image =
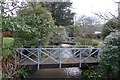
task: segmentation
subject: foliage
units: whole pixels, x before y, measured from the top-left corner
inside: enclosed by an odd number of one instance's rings
[[[64,26],[73,25],[74,21],[73,19],[75,14],[75,12],[74,14],[71,10],[71,7],[72,3],[70,2],[52,2],[50,3],[43,3],[42,5],[48,9],[52,14],[52,18],[53,17],[55,21],[55,25],[60,26]]]
[[[92,70],[83,70],[82,75],[83,77],[88,79],[97,80],[101,79],[101,75],[97,72]]]
[[[3,41],[2,52],[3,55],[1,56],[5,57],[9,55],[10,55],[11,51],[10,51],[12,43],[13,43],[14,39],[12,38],[6,37],[2,39],[4,40]]]
[[[19,55],[15,52],[14,52],[13,48],[17,48],[23,46],[30,46],[40,44],[38,45],[47,44],[49,37],[48,39],[50,32],[51,34],[52,29],[51,29],[54,25],[54,23],[52,18],[50,12],[43,8],[38,4],[36,4],[28,3],[28,5],[22,8],[18,9],[17,16],[15,16],[11,14],[9,15],[5,13],[4,12],[6,8],[3,6],[4,10],[3,8],[2,20],[3,18],[2,23],[3,31],[7,31],[14,32],[14,39],[7,38],[10,40],[4,40],[3,49],[2,57],[3,55],[2,64],[2,70],[4,75],[2,76],[5,78],[19,78],[21,73],[23,76],[23,77],[27,76],[28,78],[28,74],[23,70],[25,69],[16,63],[19,61]],[[14,10],[11,10],[7,9],[11,12],[8,13],[10,13]],[[11,5],[13,8],[13,9],[17,7],[15,7]],[[6,4],[8,3],[3,3]]]
[[[90,70],[84,70],[82,71],[82,75],[84,78],[88,78],[89,74],[90,74]]]
[[[65,28],[61,26],[62,27],[57,27],[56,30],[55,30],[50,38],[50,44],[53,45],[57,45],[64,41],[66,41],[67,37],[68,37],[66,32]]]
[[[113,29],[119,29],[120,28],[120,24],[119,26],[117,22],[119,22],[113,19],[112,19],[110,20],[104,24],[104,26],[102,32],[102,37],[104,40],[106,36],[107,37],[110,33],[116,31]]]
[[[67,26],[66,29],[67,33],[69,37],[74,37],[79,36],[80,31],[80,29],[81,31],[80,26],[76,25],[69,25],[71,26]]]
[[[51,33],[52,29],[54,25],[54,22],[51,15],[49,11],[48,11],[42,7],[41,6],[40,4],[36,3],[28,3],[27,6],[21,8],[17,11],[17,15],[16,17],[8,15],[3,15],[3,31],[7,31],[14,32],[15,36],[14,34],[15,39],[14,42],[14,47],[21,47],[23,45],[25,46],[40,45],[48,44],[49,40],[49,37]]]
[[[24,42],[30,43],[32,43],[28,45],[41,45],[48,44],[49,40],[49,37],[51,33],[52,29],[54,26],[53,20],[51,15],[50,12],[49,12],[45,9],[40,6],[40,4],[36,3],[29,3],[28,7],[20,10],[18,13],[18,17],[20,17],[25,23],[26,24],[32,28],[32,30],[33,30],[35,31],[30,34],[21,35],[24,33],[21,33],[20,35],[20,32],[18,36],[22,39],[26,41]]]
[[[18,70],[17,72],[23,76],[23,78],[29,78],[30,75],[27,70]]]
[[[19,61],[19,57],[17,53],[16,55],[16,52],[12,51],[10,52],[12,53],[7,56],[2,58],[2,72],[3,76],[2,74],[3,79],[6,78],[14,79],[15,78],[20,78],[20,74],[25,77],[29,77],[26,75],[23,74],[29,74],[27,72],[23,70],[24,68],[24,66],[19,65],[17,62]],[[23,73],[23,71],[24,71],[24,72]]]
[[[102,74],[103,77],[107,77],[112,78],[110,77],[114,78],[112,77],[119,78],[120,78],[119,75],[120,77],[120,57],[119,59],[120,55],[120,32],[116,31],[116,32],[109,33],[111,34],[105,38],[105,45],[103,51],[103,53],[101,59],[100,66]]]
[[[76,37],[75,42],[77,42],[77,44],[82,45],[90,45],[97,46],[99,43],[100,42],[93,39],[86,38]]]
[[[95,51],[98,49],[92,49],[91,53],[96,52],[91,56],[93,57],[97,57],[99,52],[100,51]]]
[[[4,37],[3,40],[3,47],[8,46],[6,47],[11,46],[9,45],[13,42],[14,38],[8,37]]]
[[[24,69],[25,68],[16,63],[19,61],[19,57],[16,52],[13,51],[12,45],[14,41],[14,38],[6,37],[4,39],[3,37],[3,41],[2,54],[2,76],[3,80],[5,78],[12,78],[10,79],[14,78],[18,78],[22,76],[25,78],[29,77],[28,76],[27,74],[30,74],[22,69]]]

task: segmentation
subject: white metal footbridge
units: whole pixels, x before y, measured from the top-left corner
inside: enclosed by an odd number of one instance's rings
[[[84,63],[95,63],[99,62],[100,50],[101,52],[100,48],[95,48],[91,46],[87,45],[80,45],[78,46],[71,46],[67,47],[53,46],[41,46],[37,48],[17,48],[16,51],[20,56],[20,60],[19,60],[18,64],[25,65],[35,65],[35,64],[37,65],[37,69],[40,69],[40,66],[43,64],[58,64],[60,69],[63,66],[61,65],[68,64],[78,63],[80,68],[81,66],[81,64]]]

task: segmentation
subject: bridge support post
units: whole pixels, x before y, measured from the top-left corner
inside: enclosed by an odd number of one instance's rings
[[[40,66],[38,62],[38,70]]]
[[[40,49],[38,47],[38,69],[40,69]]]
[[[98,55],[97,56],[99,60],[101,56],[100,52],[101,54],[101,49],[99,47],[98,51]]]
[[[60,60],[59,67],[60,69],[61,67],[61,62]]]
[[[81,63],[80,61],[79,68],[81,68]]]
[[[82,61],[81,63],[82,58],[81,60],[82,56],[82,52],[80,52],[80,56],[79,59],[80,63],[79,64],[79,68],[81,68],[81,65]]]
[[[61,68],[61,67],[62,61],[61,63],[62,59],[62,54],[61,56],[62,50],[60,48],[59,57],[59,61],[60,59],[59,64],[59,68]]]

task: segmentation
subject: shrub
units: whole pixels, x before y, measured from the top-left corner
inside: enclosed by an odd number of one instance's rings
[[[71,25],[66,27],[66,31],[69,37],[73,37],[80,36],[81,30],[80,26],[76,25]]]
[[[77,37],[75,40],[75,42],[76,42],[80,45],[90,45],[97,46],[99,42],[92,39],[86,38]]]
[[[105,45],[103,49],[103,52],[102,57],[100,62],[100,66],[102,73],[103,76],[106,77],[117,77],[117,79],[120,75],[120,32],[116,31],[117,32],[112,32],[110,35],[105,38]]]
[[[18,62],[20,58],[18,54],[14,51],[13,50],[12,45],[14,41],[14,38],[6,37],[4,38],[3,39],[2,55],[2,78],[12,78],[10,79],[17,78],[21,78],[22,77],[26,78],[30,75],[29,74],[28,72],[24,70],[25,66],[22,66],[16,63]]]
[[[50,44],[51,45],[58,45],[62,42],[66,41],[66,40],[68,36],[67,36],[65,28],[62,26],[61,28],[57,27],[56,30],[55,30],[50,38],[50,42],[49,40]]]
[[[92,80],[100,80],[101,79],[101,75],[97,72],[92,70],[83,70],[82,75],[83,77],[89,80],[89,79]]]

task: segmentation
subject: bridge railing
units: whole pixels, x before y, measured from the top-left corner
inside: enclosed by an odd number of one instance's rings
[[[91,62],[90,59],[91,61],[94,57],[94,61],[95,59],[98,60],[98,58],[96,57],[100,56],[100,48],[94,48],[92,47],[88,48],[90,47],[86,48],[44,48],[40,47],[38,48],[17,48],[16,51],[19,55],[20,53],[20,61],[17,63],[22,63],[26,60],[28,59],[29,60],[38,65],[38,69],[40,68],[40,64],[46,64],[44,63],[50,64],[50,59],[53,60],[54,63],[59,64],[59,68],[61,68],[61,65],[66,63],[67,61],[70,62],[69,60],[72,59],[72,62],[74,59],[74,61],[79,63],[80,64],[79,67],[81,67],[81,64],[87,60],[88,59],[90,60],[87,62]]]
[[[36,48],[64,48],[60,45],[43,45],[41,46],[36,46]],[[89,48],[93,46],[91,45],[69,45],[68,49],[69,48]]]

